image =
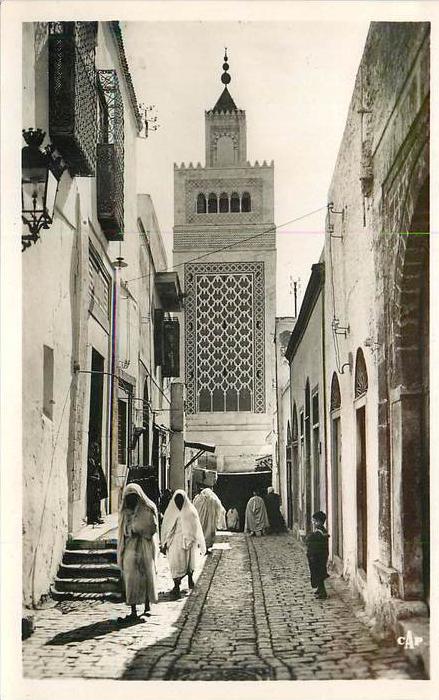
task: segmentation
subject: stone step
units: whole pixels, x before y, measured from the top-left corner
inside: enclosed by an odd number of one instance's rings
[[[117,564],[107,563],[89,563],[87,560],[87,563],[62,563],[58,571],[58,578],[92,578],[113,577],[120,578],[120,570]]]
[[[89,540],[79,539],[72,539],[67,542],[66,547],[67,550],[88,550],[117,549],[117,540],[115,539]]]
[[[94,564],[115,563],[117,559],[116,549],[108,548],[103,548],[98,550],[92,549],[69,549],[65,550],[62,564]]]
[[[90,578],[61,578],[57,576],[55,579],[55,587],[57,591],[62,592],[104,593],[117,593],[121,591],[121,582],[120,578],[114,577]]]
[[[123,602],[123,597],[121,593],[111,592],[98,593],[86,592],[60,591],[55,587],[51,587],[51,597],[55,600],[70,600],[74,601],[93,600],[116,602]]]

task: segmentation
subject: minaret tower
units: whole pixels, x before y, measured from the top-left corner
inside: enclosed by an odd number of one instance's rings
[[[186,385],[187,440],[216,444],[215,456],[218,472],[253,472],[258,457],[270,454],[274,393],[275,255],[275,229],[273,221],[273,164],[246,161],[246,112],[237,107],[228,89],[231,79],[226,50],[221,78],[224,88],[214,107],[205,113],[205,164],[174,166],[174,264],[179,272],[186,295],[181,337],[184,362],[182,378]]]

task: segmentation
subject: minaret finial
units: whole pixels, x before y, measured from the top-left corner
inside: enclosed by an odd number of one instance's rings
[[[223,66],[224,73],[222,74],[221,79],[222,83],[227,86],[230,82],[231,81],[231,77],[228,73],[229,68],[227,52],[227,47],[225,47],[224,61]]]

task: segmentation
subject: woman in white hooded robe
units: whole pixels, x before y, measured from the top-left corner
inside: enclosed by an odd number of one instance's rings
[[[218,496],[209,488],[204,488],[200,493],[195,496],[193,503],[198,512],[205,539],[207,550],[212,547],[216,534],[216,529],[226,529],[225,514],[225,510]]]
[[[186,493],[182,490],[176,490],[164,514],[161,529],[161,541],[162,551],[167,554],[168,561],[174,583],[174,587],[171,593],[171,597],[180,598],[180,584],[183,577],[188,575],[188,585],[190,589],[194,587],[193,572],[201,565],[203,556],[206,550],[205,541],[197,510],[190,501]]]
[[[158,516],[156,506],[145,494],[139,485],[133,483],[127,485],[124,490],[119,512],[119,520],[117,554],[117,561],[122,573],[125,589],[126,603],[131,606],[131,613],[124,618],[119,618],[120,622],[138,619],[136,605],[144,604],[144,611],[141,615],[149,615],[150,603],[157,603],[157,560],[159,548],[158,533]]]

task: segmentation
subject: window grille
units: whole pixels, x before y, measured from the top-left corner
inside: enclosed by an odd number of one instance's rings
[[[180,373],[179,357],[180,343],[180,329],[178,319],[174,318],[163,319],[163,347],[162,370],[162,377],[178,377]]]
[[[219,209],[220,213],[227,213],[229,210],[229,198],[227,193],[221,193],[219,201]]]
[[[119,464],[127,464],[127,401],[118,398],[118,460]]]
[[[154,312],[154,353],[155,365],[157,366],[162,364],[163,354],[163,333],[164,311],[161,309],[155,309]]]
[[[298,437],[298,430],[297,413],[296,406],[294,403],[293,412],[292,431],[292,435],[291,438],[292,443],[297,445]]]
[[[341,396],[339,382],[336,373],[334,372],[331,383],[331,389],[330,410],[332,411],[340,409],[341,405]]]
[[[217,195],[214,193],[210,193],[208,197],[208,213],[217,213],[218,211],[218,202]]]
[[[200,192],[197,197],[197,207],[196,209],[197,213],[206,213],[206,198],[204,194]]]
[[[236,192],[232,192],[231,196],[230,209],[232,213],[240,212],[240,198],[238,193]]]
[[[187,413],[233,411],[263,413],[265,409],[264,342],[264,286],[263,263],[205,263],[185,266],[185,282],[188,302],[185,306]]]
[[[249,193],[248,192],[244,192],[242,196],[241,211],[244,212],[250,212],[251,210],[251,197]]]
[[[317,392],[315,392],[312,396],[312,421],[313,427],[314,427],[319,424],[319,396]]]
[[[99,121],[99,142],[97,148],[97,200],[98,218],[108,240],[123,240],[124,228],[124,122],[123,103],[118,81],[116,70],[98,70]]]
[[[368,381],[367,370],[363,352],[360,347],[357,352],[355,372],[355,398],[359,398],[367,392],[368,386]]]
[[[95,55],[97,28],[97,22],[49,22],[49,129],[51,141],[66,161],[72,175],[91,176],[95,174],[96,162],[97,119]]]

